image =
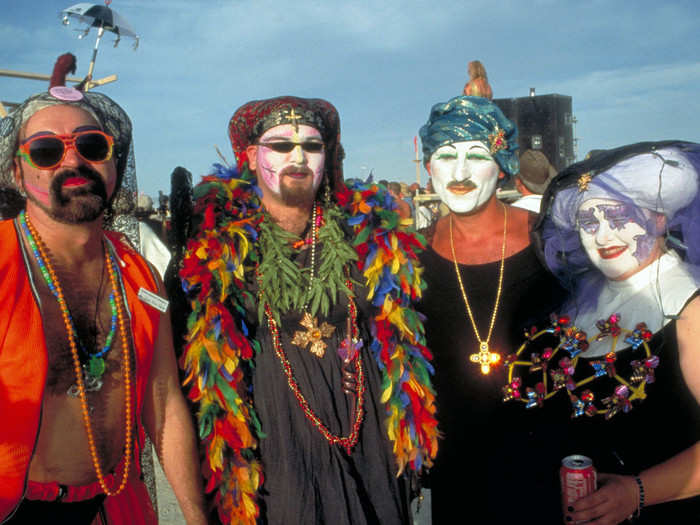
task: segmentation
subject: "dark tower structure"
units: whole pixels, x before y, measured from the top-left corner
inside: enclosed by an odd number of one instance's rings
[[[575,161],[573,125],[575,121],[572,112],[572,97],[558,94],[534,95],[534,90],[530,90],[533,95],[525,97],[496,99],[492,100],[517,127],[520,152],[529,149],[537,149],[542,151],[547,157],[552,165],[559,171]]]

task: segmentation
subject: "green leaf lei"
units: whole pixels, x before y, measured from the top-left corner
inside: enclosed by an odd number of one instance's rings
[[[279,314],[291,311],[302,311],[306,305],[310,314],[315,317],[320,310],[322,315],[327,316],[331,305],[336,303],[339,291],[350,297],[354,296],[346,285],[345,269],[349,263],[357,261],[357,254],[350,244],[345,241],[343,232],[339,225],[343,218],[341,211],[334,205],[323,209],[324,221],[318,232],[318,245],[320,249],[320,265],[309,290],[310,267],[302,268],[292,260],[293,252],[292,244],[301,238],[284,230],[265,212],[259,227],[259,245],[260,263],[258,269],[261,299],[258,303],[258,315],[261,323],[264,318],[264,304],[269,304],[276,322],[280,323]]]

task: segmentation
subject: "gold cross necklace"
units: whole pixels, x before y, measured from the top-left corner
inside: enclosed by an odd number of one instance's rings
[[[464,287],[454,248],[453,235],[453,218],[451,213],[450,215],[449,226],[451,251],[455,267],[458,282],[471,324],[479,344],[479,352],[470,355],[469,358],[471,362],[480,364],[482,374],[486,375],[491,371],[490,367],[495,365],[499,362],[501,357],[498,353],[490,351],[489,345],[489,341],[491,337],[498,311],[502,289],[504,271],[506,247],[507,221],[507,207],[501,203],[504,210],[504,219],[502,249],[498,286],[495,303],[489,326],[487,335],[485,339],[481,339]]]

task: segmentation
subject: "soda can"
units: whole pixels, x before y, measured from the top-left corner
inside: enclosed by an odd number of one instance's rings
[[[562,498],[565,509],[579,499],[593,492],[597,489],[597,475],[591,459],[582,455],[573,455],[565,457],[562,461],[562,465],[560,471],[560,475]]]

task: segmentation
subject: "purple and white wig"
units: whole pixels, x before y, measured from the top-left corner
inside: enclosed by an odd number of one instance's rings
[[[627,213],[653,237],[665,236],[667,249],[673,248],[687,264],[700,288],[700,195],[698,191],[700,167],[700,144],[676,141],[639,143],[596,153],[586,160],[567,167],[549,185],[543,197],[543,211],[533,233],[540,255],[547,266],[573,295],[565,310],[570,314],[582,313],[597,307],[597,299],[606,278],[591,262],[581,244],[579,233],[578,216],[579,207],[587,200],[597,198],[615,200],[627,205]],[[649,211],[664,215],[666,219],[663,229],[659,232],[655,215]]]

